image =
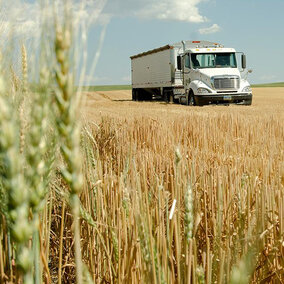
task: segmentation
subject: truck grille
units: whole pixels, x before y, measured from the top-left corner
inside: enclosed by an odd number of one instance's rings
[[[215,76],[214,81],[214,85],[215,89],[230,90],[235,90],[239,89],[240,85],[240,80],[238,76],[230,76],[228,77],[224,77],[216,78]]]

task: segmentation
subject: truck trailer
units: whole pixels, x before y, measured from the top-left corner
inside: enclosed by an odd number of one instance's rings
[[[241,56],[241,67],[237,63],[237,53],[235,49],[226,47],[218,43],[206,41],[183,41],[179,43],[171,44],[132,56],[131,57],[132,85],[132,100],[136,101],[140,101],[156,99],[188,105],[194,105],[199,106],[211,104],[234,104],[251,105],[252,101],[252,90],[250,85],[247,80],[241,77],[241,72],[245,71],[246,67],[246,56],[240,52]]]

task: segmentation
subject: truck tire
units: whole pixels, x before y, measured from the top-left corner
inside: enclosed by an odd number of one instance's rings
[[[152,94],[145,91],[144,90],[143,99],[145,101],[151,101],[152,99]]]
[[[132,89],[132,101],[137,101],[137,90],[136,89]]]
[[[152,94],[148,92],[143,89],[133,89],[135,90],[133,94],[132,92],[132,100],[139,101],[151,101],[152,99]]]
[[[136,101],[143,101],[143,93],[144,93],[143,89],[136,89]]]
[[[170,90],[164,89],[162,94],[162,98],[165,103],[168,103],[169,101],[169,91]]]
[[[245,100],[244,105],[249,106],[252,104],[252,100]]]
[[[165,91],[164,89],[163,96],[163,100],[167,103],[177,103],[178,101],[174,99],[174,93],[172,89],[166,89]]]
[[[169,98],[167,93],[164,93],[163,98],[163,100],[165,103],[169,103]]]
[[[187,96],[186,104],[189,106],[195,106],[196,104],[196,103],[195,97],[193,91],[190,91]]]

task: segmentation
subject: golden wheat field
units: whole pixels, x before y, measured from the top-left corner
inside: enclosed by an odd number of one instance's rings
[[[284,283],[284,88],[258,88],[253,90],[253,106],[217,106],[191,107],[160,102],[131,102],[131,91],[119,91],[84,93],[83,117],[89,123],[86,128],[92,153],[87,154],[89,169],[86,174],[87,187],[81,196],[82,202],[97,224],[97,229],[81,228],[82,244],[82,253],[95,283]]]

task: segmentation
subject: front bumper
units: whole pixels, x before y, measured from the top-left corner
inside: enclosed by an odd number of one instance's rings
[[[221,104],[236,104],[247,105],[251,105],[252,101],[252,94],[250,93],[217,93],[219,94],[197,95],[195,97],[195,101],[196,105]]]

